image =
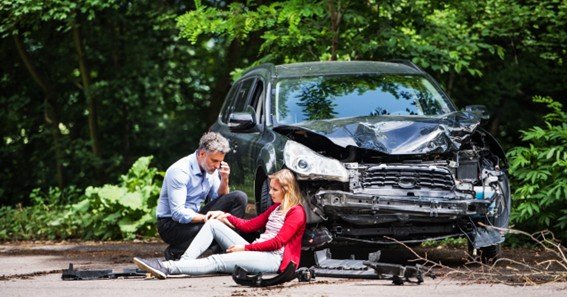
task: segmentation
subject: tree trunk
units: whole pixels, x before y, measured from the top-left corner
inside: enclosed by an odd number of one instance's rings
[[[89,133],[91,140],[91,146],[93,154],[100,159],[102,156],[101,147],[98,129],[98,105],[96,99],[92,94],[90,77],[90,73],[85,53],[79,26],[74,20],[72,27],[72,32],[73,40],[77,55],[79,65],[79,69],[82,82],[82,88],[87,101],[88,119]]]
[[[331,60],[333,61],[337,60],[337,53],[339,42],[339,38],[340,24],[342,16],[340,11],[341,7],[341,4],[339,0],[339,5],[338,9],[335,9],[334,4],[334,0],[328,0],[327,4],[331,23],[331,31],[333,35],[331,45]]]
[[[56,174],[56,178],[57,184],[61,189],[65,186],[65,182],[63,166],[63,154],[61,142],[61,136],[59,128],[59,118],[57,112],[56,92],[53,86],[33,65],[29,56],[19,35],[14,35],[14,41],[19,55],[28,71],[36,83],[42,90],[44,94],[43,111],[44,109],[44,119],[46,124],[49,128],[53,142],[55,152]]]

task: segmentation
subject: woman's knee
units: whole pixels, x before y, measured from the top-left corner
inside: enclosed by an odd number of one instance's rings
[[[216,219],[209,219],[211,220],[206,220],[208,221],[204,224],[207,225],[208,223],[208,227],[213,229],[217,229],[218,228],[222,225],[224,225],[225,224]]]
[[[202,227],[201,230],[206,229],[204,230],[209,230],[209,231],[214,233],[214,230],[219,228],[219,223],[222,224],[219,220],[215,219],[210,219],[209,221],[208,219]]]

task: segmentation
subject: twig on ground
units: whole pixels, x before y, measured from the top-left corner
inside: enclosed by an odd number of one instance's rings
[[[386,238],[402,246],[412,253],[416,258],[411,262],[422,262],[422,265],[427,268],[427,273],[434,269],[442,269],[446,271],[445,277],[456,275],[471,280],[512,285],[536,285],[554,282],[567,282],[567,250],[554,236],[550,231],[543,231],[532,234],[523,231],[512,229],[499,228],[482,224],[480,225],[487,228],[492,228],[512,234],[518,234],[526,236],[532,240],[553,258],[543,261],[532,263],[505,258],[501,258],[497,259],[490,264],[482,263],[479,258],[472,258],[466,262],[464,266],[456,268],[450,267],[439,262],[433,261],[427,257],[427,253],[423,256],[404,243],[392,238]]]

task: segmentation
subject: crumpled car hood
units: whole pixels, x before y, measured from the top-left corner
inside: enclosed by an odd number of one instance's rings
[[[457,111],[445,115],[433,117],[399,116],[370,116],[323,120],[307,121],[291,125],[280,125],[273,129],[278,132],[284,134],[291,132],[303,131],[309,133],[314,133],[326,137],[335,144],[344,148],[351,146],[378,151],[385,154],[395,155],[443,153],[459,149],[462,144],[480,124],[480,116],[476,113],[461,111]]]

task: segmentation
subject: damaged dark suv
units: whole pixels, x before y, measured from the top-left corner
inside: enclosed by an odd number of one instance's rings
[[[495,138],[480,127],[481,121],[489,118],[483,106],[469,106],[459,111],[433,78],[414,64],[404,61],[382,62],[354,61],[350,62],[320,62],[279,65],[263,65],[247,71],[233,86],[227,96],[217,121],[211,128],[229,139],[233,152],[226,157],[232,168],[231,183],[254,194],[258,214],[272,204],[268,194],[267,175],[285,167],[296,173],[304,195],[304,204],[308,217],[308,235],[327,234],[336,242],[345,241],[366,244],[392,244],[386,236],[407,243],[418,243],[426,240],[460,236],[468,237],[471,250],[482,252],[484,258],[496,257],[504,238],[499,230],[485,226],[508,227],[510,211],[510,194],[505,153]],[[322,243],[307,239],[304,246]]]

